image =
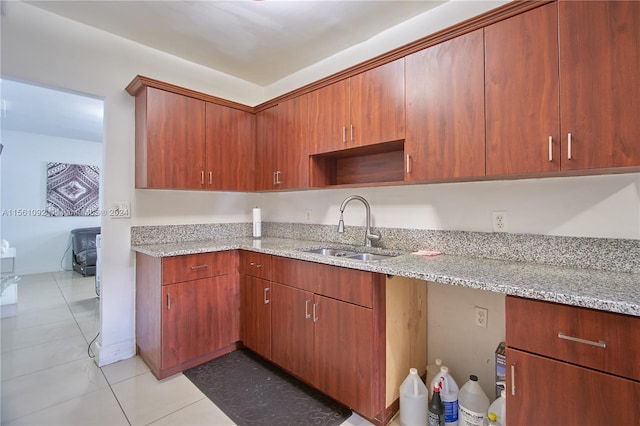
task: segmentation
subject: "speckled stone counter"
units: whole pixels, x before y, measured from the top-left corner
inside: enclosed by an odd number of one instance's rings
[[[132,250],[156,257],[163,257],[206,252],[239,249],[247,250],[361,270],[369,271],[506,294],[631,315],[640,317],[640,273],[615,272],[533,263],[499,260],[447,254],[431,257],[418,256],[405,251],[397,251],[385,249],[372,249],[301,239],[267,237],[257,240],[247,237],[154,244],[132,244]],[[398,256],[376,261],[362,261],[309,253],[300,250],[327,246],[354,249],[375,253],[390,253]]]

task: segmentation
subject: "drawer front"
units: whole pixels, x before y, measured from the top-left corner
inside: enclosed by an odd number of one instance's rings
[[[506,342],[507,346],[615,374],[640,381],[640,365],[637,361],[640,356],[640,318],[631,316],[553,303],[508,296],[506,300]]]
[[[363,306],[369,308],[373,307],[374,292],[379,274],[317,263],[273,256],[273,281],[343,301]]]
[[[233,273],[237,266],[237,252],[233,251],[225,251],[166,257],[162,259],[162,283],[163,285],[228,274]]]
[[[268,254],[259,253],[247,251],[242,251],[240,258],[240,272],[243,274],[249,275],[267,280],[271,280],[272,274],[272,256]]]

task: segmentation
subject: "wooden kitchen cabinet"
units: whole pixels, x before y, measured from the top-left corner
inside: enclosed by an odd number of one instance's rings
[[[640,327],[640,318],[619,314],[510,296],[506,297],[507,424],[524,425],[555,424],[570,425],[632,424],[640,415],[640,367],[636,361],[640,355],[640,343],[637,338],[637,332]]]
[[[271,255],[242,251],[240,255],[240,270],[241,274],[240,293],[241,300],[240,305],[241,339],[245,346],[267,359],[272,360],[271,348],[272,308]]]
[[[219,190],[249,191],[255,188],[254,176],[256,163],[255,158],[255,114],[208,102],[206,106],[206,166],[205,171],[206,189]]]
[[[404,58],[401,58],[310,93],[309,110],[310,135],[311,139],[310,145],[311,153],[316,154],[405,139],[405,112]]]
[[[204,181],[204,166],[206,149],[205,134],[205,102],[200,100],[154,88],[145,86],[135,94],[136,134],[136,188],[175,189],[202,189]]]
[[[256,190],[273,190],[306,188],[309,184],[308,130],[307,109],[307,94],[288,100],[257,114],[257,125],[256,186]]]
[[[574,170],[636,166],[640,166],[640,127],[637,122],[640,109],[640,19],[640,2],[630,1],[559,1],[558,6],[559,14],[560,66],[560,102],[562,138],[562,170]],[[569,146],[569,133],[572,141]]]
[[[379,274],[275,256],[272,261],[273,279],[271,304],[272,314],[272,359],[274,363],[377,424],[387,424],[398,409],[398,389],[410,366],[426,366],[426,286],[424,282],[395,277],[391,279]],[[417,328],[409,326],[396,318],[413,318],[410,324],[423,325]]]
[[[557,3],[550,3],[491,25],[484,29],[485,44],[486,136],[486,176],[550,172],[560,171],[560,129],[558,55]],[[568,74],[567,79],[574,78]]]
[[[136,339],[138,352],[158,379],[164,378],[207,361],[238,348],[240,337],[238,269],[238,253],[234,251],[159,258],[136,253]]]
[[[292,374],[308,382],[313,384],[313,374],[317,366],[317,357],[314,351],[314,320],[313,313],[315,306],[314,293],[289,286],[273,283],[272,312],[272,360]]]
[[[405,143],[406,166],[405,181],[415,181],[480,177],[485,175],[485,144],[483,31],[477,30],[413,54],[406,57],[406,107],[407,135]]]
[[[551,173],[640,166],[640,129],[636,122],[637,112],[640,108],[640,81],[635,77],[640,69],[640,2],[561,1],[544,5],[485,28],[487,147],[487,176]]]
[[[255,115],[246,107],[226,101],[230,106],[206,101],[200,98],[214,98],[191,92],[183,94],[186,90],[177,87],[159,88],[169,85],[139,76],[127,86],[127,91],[135,97],[136,125],[136,188],[171,189],[254,190],[255,146]]]

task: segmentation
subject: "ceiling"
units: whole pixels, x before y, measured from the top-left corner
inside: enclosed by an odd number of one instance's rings
[[[26,2],[51,12],[225,73],[261,86],[266,86],[310,65],[366,40],[400,23],[425,12],[445,2],[428,0],[392,1],[271,0],[199,1],[186,0],[176,1],[117,1],[107,0],[63,1],[48,0]]]

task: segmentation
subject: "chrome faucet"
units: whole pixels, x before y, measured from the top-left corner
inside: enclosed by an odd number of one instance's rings
[[[340,233],[344,233],[344,226],[343,213],[348,203],[353,200],[357,200],[361,201],[364,205],[366,210],[366,223],[365,240],[365,244],[368,248],[372,246],[372,241],[377,241],[381,239],[381,235],[371,232],[371,219],[370,206],[366,199],[360,196],[356,195],[351,195],[346,198],[342,203],[340,209],[340,217],[337,232]]]

